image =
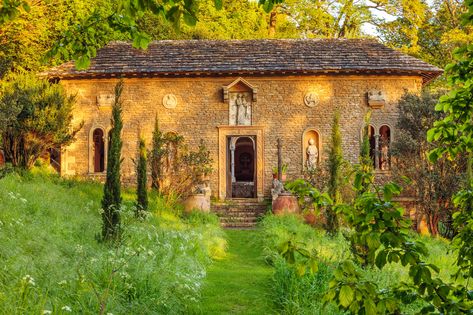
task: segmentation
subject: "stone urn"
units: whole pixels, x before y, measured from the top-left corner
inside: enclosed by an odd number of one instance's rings
[[[210,198],[203,193],[198,193],[200,194],[193,194],[188,197],[184,202],[184,212],[188,213],[194,210],[196,210],[204,212],[210,212]]]
[[[273,201],[272,206],[272,210],[273,214],[278,215],[288,214],[295,213],[299,213],[300,209],[297,197],[289,193],[283,192],[285,193],[280,193],[278,197]]]

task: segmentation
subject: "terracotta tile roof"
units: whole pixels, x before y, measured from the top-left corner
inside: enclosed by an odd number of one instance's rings
[[[352,74],[394,74],[421,75],[426,83],[442,73],[441,69],[420,60],[387,47],[374,40],[358,39],[280,39],[276,40],[165,40],[152,42],[147,50],[139,50],[132,48],[129,42],[112,42],[100,50],[88,69],[80,71],[76,70],[72,61],[51,69],[46,74],[50,77],[66,78],[77,77],[148,76],[190,76],[203,75],[207,76],[226,75],[279,75],[335,73]]]

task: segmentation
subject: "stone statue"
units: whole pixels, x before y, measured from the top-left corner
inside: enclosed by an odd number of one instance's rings
[[[313,138],[312,137],[309,141],[309,146],[308,146],[306,151],[307,157],[306,165],[308,169],[312,169],[316,168],[318,159],[318,149]]]
[[[381,149],[380,166],[381,170],[389,170],[389,150],[388,141],[383,137],[382,136],[381,143]]]
[[[247,101],[245,96],[241,93],[239,93],[236,97],[235,102],[236,108],[237,106],[236,113],[236,125],[247,125],[251,122],[249,122],[250,116],[250,103]]]
[[[274,202],[276,200],[280,193],[284,192],[284,187],[283,183],[276,179],[273,179],[272,183],[272,187],[274,188],[271,189],[272,201]]]

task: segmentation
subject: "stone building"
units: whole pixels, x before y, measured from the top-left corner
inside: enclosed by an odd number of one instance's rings
[[[419,92],[423,86],[441,74],[441,70],[422,61],[386,47],[374,40],[348,39],[308,40],[159,41],[151,43],[147,51],[133,49],[129,43],[113,42],[101,50],[88,69],[77,71],[71,62],[52,69],[47,74],[53,80],[59,80],[69,93],[78,95],[74,116],[74,123],[85,122],[75,142],[63,150],[61,158],[61,174],[100,177],[104,175],[114,86],[120,78],[124,78],[123,177],[132,179],[135,173],[132,158],[136,158],[138,131],[150,142],[156,114],[162,130],[183,135],[187,144],[192,147],[202,139],[212,155],[215,170],[211,178],[211,188],[214,196],[220,199],[237,198],[256,198],[260,200],[270,197],[273,167],[277,165],[277,138],[282,140],[284,162],[288,164],[287,175],[288,179],[300,176],[307,167],[317,167],[326,157],[334,112],[340,111],[344,158],[352,162],[357,162],[364,117],[368,110],[372,111],[370,132],[374,163],[379,172],[389,172],[389,144],[396,136],[397,101],[406,91]]]

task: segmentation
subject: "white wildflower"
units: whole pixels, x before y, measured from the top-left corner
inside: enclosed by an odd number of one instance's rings
[[[42,313],[44,315],[48,314],[52,314],[52,311],[48,310],[43,310]]]
[[[72,312],[72,308],[71,307],[66,305],[67,306],[64,306],[60,309],[67,312]]]
[[[22,280],[28,284],[34,286],[35,286],[35,282],[34,278],[29,275],[25,275]]]

